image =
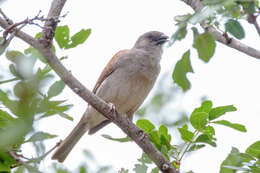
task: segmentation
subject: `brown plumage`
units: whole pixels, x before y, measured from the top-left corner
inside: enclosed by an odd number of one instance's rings
[[[114,55],[106,66],[98,79],[93,91],[95,94],[104,100],[109,103],[113,103],[119,113],[125,115],[132,120],[134,112],[135,112],[143,102],[153,86],[160,71],[160,61],[162,53],[162,45],[167,41],[168,37],[162,33],[157,31],[152,31],[144,34],[139,37],[134,46],[134,47],[128,50],[123,50]],[[63,162],[72,149],[83,135],[87,132],[91,135],[111,122],[89,105],[88,105],[87,109],[78,124],[56,150],[52,157],[60,162]]]

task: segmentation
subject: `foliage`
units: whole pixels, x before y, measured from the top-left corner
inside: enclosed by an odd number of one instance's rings
[[[195,108],[191,114],[189,120],[190,125],[187,123],[178,128],[178,130],[182,140],[182,144],[173,144],[172,137],[169,130],[167,126],[161,124],[157,130],[156,127],[153,123],[146,119],[139,119],[136,124],[140,128],[148,135],[150,140],[159,151],[178,169],[185,155],[189,154],[188,153],[196,151],[208,145],[214,147],[216,147],[215,126],[220,124],[232,128],[241,132],[246,132],[245,126],[240,124],[230,122],[226,120],[216,120],[223,116],[225,113],[236,111],[236,108],[232,105],[213,107],[211,100],[207,100],[202,102],[200,107]],[[134,171],[137,173],[146,173],[148,169],[152,162],[147,155],[143,153],[142,157],[138,159],[139,163],[135,165]],[[247,150],[256,155],[260,154],[258,150],[259,145],[255,144],[255,146]],[[153,168],[151,172],[153,173],[158,172],[158,168]],[[122,137],[121,141],[118,137],[117,140],[119,142],[125,142]],[[114,138],[110,137],[109,140],[114,140]],[[218,123],[220,122],[229,122],[227,123]]]
[[[57,115],[72,121],[74,119],[66,113],[72,106],[71,104],[65,104],[66,100],[61,100],[55,99],[61,94],[65,87],[64,81],[57,80],[52,84],[50,84],[54,77],[52,68],[47,64],[44,58],[35,48],[29,47],[22,52],[18,50],[9,50],[4,54],[9,62],[9,74],[3,75],[4,79],[0,83],[1,84],[0,91],[0,140],[0,172],[10,172],[11,168],[18,167],[17,172],[26,170],[30,172],[38,172],[38,162],[42,160],[45,156],[44,152],[45,152],[42,142],[45,140],[54,138],[57,136],[46,132],[38,131],[34,128],[34,124],[41,119]],[[89,29],[83,29],[69,38],[69,26],[58,26],[55,35],[55,39],[58,44],[59,48],[63,48],[68,49],[73,48],[85,42],[89,35],[91,30]],[[32,143],[35,147],[38,157],[25,159],[22,152],[20,150],[25,143]],[[41,33],[37,33],[35,38],[39,38]],[[53,51],[57,50],[54,45],[52,47]],[[20,159],[14,159],[14,154],[15,156]],[[80,172],[84,172],[82,167]],[[65,59],[62,56],[60,60]]]
[[[200,10],[195,12],[192,14],[187,14],[175,16],[175,18],[177,29],[171,37],[169,44],[170,47],[173,44],[178,40],[182,40],[187,36],[189,29],[189,26],[193,26],[190,29],[193,33],[193,43],[192,45],[198,53],[198,58],[202,60],[203,62],[208,63],[214,55],[216,47],[215,41],[213,37],[209,32],[205,31],[203,33],[199,33],[199,28],[197,24],[202,24],[207,27],[212,26],[216,28],[221,31],[224,30],[223,34],[229,43],[230,37],[226,34],[228,33],[237,39],[241,39],[245,38],[245,32],[242,25],[241,25],[240,21],[244,20],[248,20],[249,16],[258,16],[259,4],[258,0],[203,0],[202,3],[204,7]],[[179,60],[173,71],[173,81],[179,85],[185,92],[191,87],[186,75],[187,72],[193,72],[191,63],[189,59],[184,64],[184,57],[187,59],[195,55],[187,55],[187,50],[183,55],[180,61]]]
[[[242,171],[245,173],[259,173],[260,171],[260,141],[257,141],[248,147],[245,152],[239,152],[239,150],[237,148],[233,147],[230,153],[222,163],[221,166],[220,173],[234,173]]]

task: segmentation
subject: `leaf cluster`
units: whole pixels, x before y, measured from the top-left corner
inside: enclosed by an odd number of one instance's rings
[[[65,104],[66,100],[55,99],[62,93],[65,87],[65,83],[59,79],[52,83],[54,77],[53,70],[47,63],[45,59],[38,51],[38,50],[30,46],[22,52],[17,50],[2,51],[9,63],[9,74],[3,75],[3,79],[0,83],[0,140],[0,172],[11,172],[11,168],[18,167],[23,170],[25,169],[30,172],[37,172],[38,168],[38,162],[44,158],[39,155],[39,159],[35,158],[25,158],[20,150],[23,145],[27,143],[32,143],[39,154],[44,151],[42,141],[53,138],[57,136],[46,132],[38,131],[34,128],[34,124],[38,121],[51,116],[58,115],[69,120],[73,120],[73,118],[66,113],[72,106],[71,104]],[[83,29],[69,38],[69,27],[67,26],[58,26],[55,33],[55,40],[61,50],[62,48],[69,49],[84,43],[90,34],[91,30],[89,29]],[[55,44],[53,44],[51,49],[55,52],[56,51]],[[41,33],[35,35],[36,40],[40,37]],[[64,60],[66,58],[61,56],[60,60]],[[15,155],[19,158],[18,160],[13,157]],[[41,152],[37,150],[42,149]]]

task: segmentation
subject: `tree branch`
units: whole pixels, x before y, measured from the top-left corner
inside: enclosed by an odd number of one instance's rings
[[[217,41],[227,46],[235,49],[248,55],[253,57],[257,59],[260,59],[260,51],[244,44],[237,40],[233,38],[228,40],[227,39],[222,33],[217,30],[212,26],[208,26],[202,23],[201,22],[201,26],[206,30],[212,34]],[[198,11],[202,9],[203,7],[203,6],[200,0],[181,0],[191,7],[192,7],[194,11]]]
[[[247,19],[249,23],[254,25],[257,32],[260,37],[260,27],[257,21],[257,17],[259,16],[252,14],[250,14]]]
[[[52,42],[56,28],[60,14],[66,2],[66,0],[53,0],[48,14],[47,19],[49,19],[49,20],[45,22],[44,28],[42,32],[41,36],[39,39],[39,40],[46,48],[50,48],[52,44]]]
[[[44,28],[49,28],[44,30],[43,30],[41,38],[39,41],[35,39],[31,36],[25,33],[14,28],[12,33],[17,37],[21,39],[35,48],[44,56],[46,60],[53,69],[68,86],[78,95],[92,106],[99,112],[105,116],[106,118],[110,119],[119,127],[130,137],[135,141],[138,146],[149,156],[163,173],[179,173],[160,152],[155,147],[150,141],[145,133],[128,119],[121,115],[115,110],[111,109],[111,106],[101,99],[95,95],[77,80],[62,64],[58,59],[51,49],[51,43],[54,35],[53,35],[57,24],[54,19],[54,21],[46,21]],[[52,3],[51,9],[47,18],[55,18],[59,17],[59,15],[66,1],[67,0],[54,0]],[[0,26],[5,29],[11,26],[0,16]]]

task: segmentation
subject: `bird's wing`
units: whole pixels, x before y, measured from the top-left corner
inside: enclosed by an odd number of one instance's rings
[[[93,92],[95,95],[97,91],[100,86],[104,80],[114,72],[116,68],[113,64],[117,59],[121,57],[121,55],[127,52],[129,50],[122,50],[120,51],[114,55],[108,63],[107,65],[102,72],[95,85],[92,92]]]
[[[102,72],[95,85],[93,91],[93,92],[95,95],[97,91],[100,86],[105,79],[109,76],[116,70],[117,66],[115,66],[115,62],[118,58],[122,57],[122,54],[124,54],[129,50],[122,50],[120,51],[114,55],[108,63],[107,65]],[[90,128],[88,132],[89,135],[96,133],[99,130],[111,122],[111,120],[105,120],[103,121],[94,127]]]

